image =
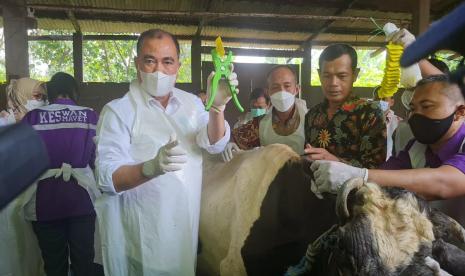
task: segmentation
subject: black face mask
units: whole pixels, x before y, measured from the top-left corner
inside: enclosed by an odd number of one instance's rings
[[[422,115],[418,114],[413,114],[408,121],[409,124],[414,136],[420,143],[425,144],[433,144],[439,140],[450,128],[454,119],[455,112],[449,116],[443,119],[432,119]]]

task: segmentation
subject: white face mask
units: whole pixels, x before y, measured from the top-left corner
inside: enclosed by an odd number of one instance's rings
[[[152,73],[148,73],[140,71],[141,82],[142,80],[141,86],[146,92],[155,97],[160,97],[165,96],[170,93],[173,89],[175,85],[176,78],[176,74],[172,75],[167,75],[159,71]]]
[[[272,105],[279,111],[282,112],[288,111],[294,104],[295,102],[295,95],[289,92],[285,91],[282,91],[275,93],[270,96]]]
[[[25,108],[29,111],[30,111],[37,108],[41,107],[45,105],[45,102],[42,100],[38,100],[32,99],[34,100],[27,100],[26,105],[25,103]]]

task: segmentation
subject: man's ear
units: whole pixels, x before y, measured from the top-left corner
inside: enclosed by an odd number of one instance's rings
[[[465,105],[461,105],[457,108],[456,115],[456,119],[465,118]]]
[[[356,68],[354,71],[353,82],[356,82],[357,79],[360,71],[360,68]]]
[[[296,96],[300,95],[301,91],[301,85],[300,84],[296,84]]]

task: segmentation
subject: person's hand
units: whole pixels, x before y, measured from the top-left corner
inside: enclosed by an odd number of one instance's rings
[[[238,152],[242,151],[237,145],[236,143],[231,142],[227,144],[223,152],[221,153],[223,161],[226,163],[232,160],[234,156],[234,152]]]
[[[17,122],[15,115],[11,109],[10,109],[7,111],[4,110],[0,111],[0,126],[5,125],[13,124]]]
[[[231,100],[231,95],[229,86],[225,79],[221,79],[218,85],[218,89],[214,100],[212,106],[214,110],[219,112],[223,112],[227,103]],[[234,67],[231,63],[231,73],[229,77],[229,83],[234,86],[236,86],[236,92],[239,93],[238,86],[237,74],[233,71]],[[213,71],[209,76],[207,80],[207,103],[211,96],[211,82],[214,76],[215,72]]]
[[[327,151],[326,149],[313,147],[309,144],[306,144],[304,151],[304,152],[306,156],[304,156],[312,161],[318,160],[322,160],[339,161],[339,159],[334,155]]]
[[[315,181],[316,190],[319,194],[324,193],[337,193],[339,187],[343,185],[346,181],[350,179],[359,177],[364,179],[366,182],[368,178],[368,170],[365,168],[359,168],[355,167],[339,162],[333,161],[319,160],[312,163],[310,168],[313,172]]]
[[[143,165],[142,172],[145,177],[152,178],[170,172],[181,170],[183,166],[183,164],[187,162],[187,152],[182,148],[180,146],[175,134],[172,134],[168,143],[161,147],[158,152],[155,158],[145,162]]]
[[[440,264],[435,260],[432,258],[428,256],[424,259],[426,265],[432,270],[433,270],[435,276],[453,276],[440,268]]]
[[[415,36],[406,29],[402,28],[404,29],[397,30],[399,31],[393,33],[392,35],[387,38],[387,40],[392,42],[396,44],[402,45],[405,49],[407,47],[415,41]]]

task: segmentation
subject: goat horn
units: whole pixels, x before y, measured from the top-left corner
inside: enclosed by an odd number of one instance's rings
[[[350,214],[347,207],[347,199],[349,195],[352,190],[361,188],[364,184],[364,180],[361,178],[353,178],[347,181],[339,188],[336,201],[336,213],[339,219],[344,219],[344,220],[350,217]]]

